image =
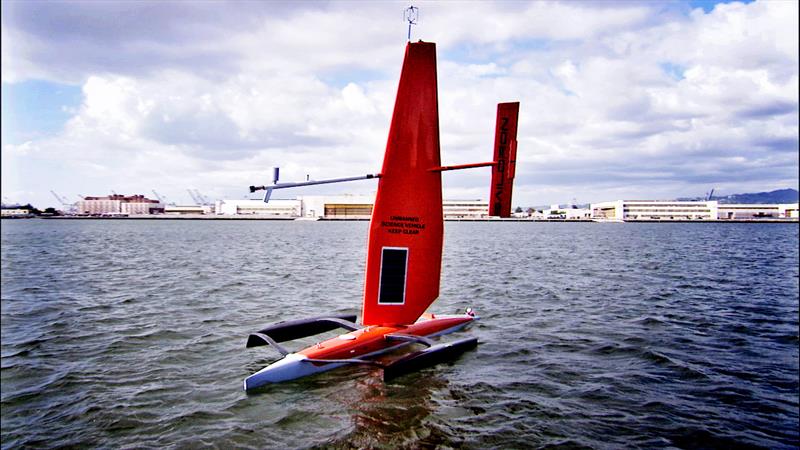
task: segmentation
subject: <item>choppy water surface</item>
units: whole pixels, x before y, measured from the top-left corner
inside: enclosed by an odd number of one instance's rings
[[[245,394],[242,379],[277,358],[267,348],[244,349],[247,334],[275,321],[334,313],[359,313],[367,224],[363,222],[89,221],[2,221],[2,448],[78,446],[156,448],[413,447],[518,448],[551,446],[628,447],[727,447],[739,445],[775,448],[798,446],[798,225],[792,224],[645,224],[447,223],[441,297],[432,310],[449,313],[473,306],[482,318],[471,331],[482,344],[453,365],[441,365],[385,384],[376,369],[347,368]]]

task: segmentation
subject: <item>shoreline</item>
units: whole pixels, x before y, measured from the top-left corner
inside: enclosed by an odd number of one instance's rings
[[[2,217],[3,220],[8,219],[80,220],[220,220],[271,221],[324,222],[345,222],[360,221],[369,222],[369,218],[350,217],[344,218],[322,218],[316,219],[285,217],[272,217],[197,215],[140,215],[142,216],[110,217],[76,216]],[[672,223],[781,223],[797,224],[800,222],[797,218],[781,219],[718,219],[710,220],[672,219],[664,220],[642,219],[615,220],[579,219],[541,219],[519,218],[445,218],[444,222],[483,222],[504,223],[519,222],[542,223],[655,223],[659,224]]]

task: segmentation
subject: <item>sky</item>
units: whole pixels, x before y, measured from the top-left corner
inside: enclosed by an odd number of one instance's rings
[[[248,199],[248,185],[271,183],[272,167],[281,166],[281,181],[348,177],[380,171],[408,30],[402,14],[408,2],[90,1],[2,1],[2,202],[31,203],[38,208],[61,207],[51,190],[70,202],[89,195],[158,193],[169,202],[193,204],[186,189],[196,189],[211,199]],[[421,10],[410,39],[437,43],[441,162],[448,165],[491,160],[497,102],[521,101],[514,206],[585,203],[624,199],[663,199],[703,196],[714,187],[716,195],[798,188],[798,1],[778,0],[745,2],[617,1],[413,2]],[[488,199],[489,168],[443,173],[445,199]],[[377,187],[373,180],[276,192],[279,199],[314,194],[371,194]]]

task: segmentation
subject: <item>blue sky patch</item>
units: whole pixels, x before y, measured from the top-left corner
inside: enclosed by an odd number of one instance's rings
[[[81,86],[63,84],[37,80],[31,80],[18,83],[2,83],[2,144],[18,144],[34,139],[54,134],[61,130],[64,124],[73,115],[68,111],[76,109],[80,106],[82,99],[82,93]]]
[[[690,0],[689,3],[692,9],[702,8],[705,13],[710,13],[714,8],[718,4],[724,4],[737,2],[746,4],[751,3],[755,0],[736,0],[738,1],[725,0],[721,1],[717,0]]]
[[[363,68],[357,70],[353,70],[349,68],[342,68],[324,73],[320,76],[320,80],[327,85],[338,89],[342,89],[350,83],[354,83],[362,86],[372,81],[381,80],[385,79],[386,75],[384,71],[374,70]]]
[[[685,74],[686,68],[680,65],[668,62],[664,62],[659,64],[660,68],[668,75],[675,80],[679,81],[685,78]]]

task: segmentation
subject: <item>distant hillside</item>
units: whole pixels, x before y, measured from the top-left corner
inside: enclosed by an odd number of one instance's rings
[[[730,204],[734,203],[741,204],[774,204],[797,203],[800,196],[797,190],[793,189],[782,189],[769,192],[752,193],[734,194],[726,196],[713,196],[710,200],[716,200],[723,204]],[[696,198],[680,198],[677,200],[706,200],[697,196]]]

